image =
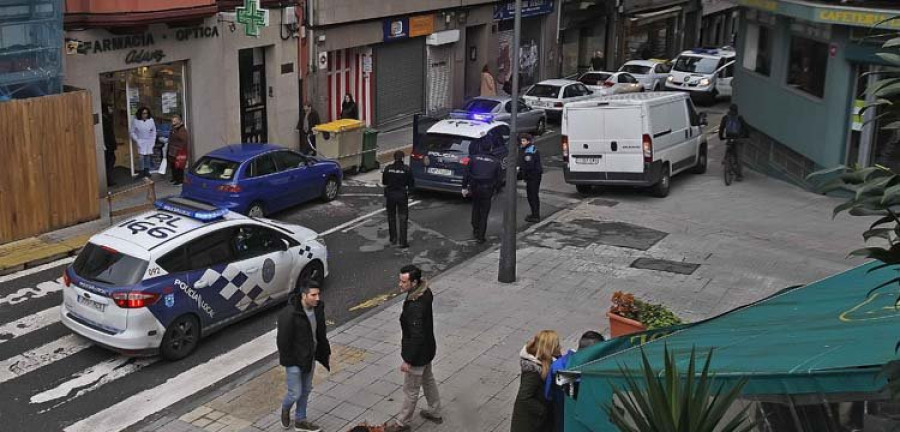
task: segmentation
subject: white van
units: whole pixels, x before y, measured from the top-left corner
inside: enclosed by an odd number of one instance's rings
[[[735,51],[729,47],[714,49],[704,49],[700,48],[682,52],[673,62],[673,66],[666,81],[666,90],[688,91],[697,101],[712,104],[718,96],[731,97],[736,55]]]
[[[596,185],[652,186],[654,195],[662,197],[668,196],[671,176],[687,170],[702,174],[707,168],[707,141],[702,128],[707,124],[705,115],[697,112],[687,94],[679,92],[649,92],[607,96],[595,100],[566,104],[562,117],[562,149],[565,162],[564,177],[567,183],[574,184],[580,193],[587,193]]]

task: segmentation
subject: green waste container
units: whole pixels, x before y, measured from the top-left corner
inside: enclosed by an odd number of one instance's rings
[[[378,149],[377,142],[377,136],[379,131],[375,129],[366,129],[363,134],[362,156],[359,170],[364,172],[379,169],[379,163],[377,159],[377,153]]]

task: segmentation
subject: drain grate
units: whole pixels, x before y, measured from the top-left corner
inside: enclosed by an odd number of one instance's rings
[[[630,267],[634,268],[661,271],[686,275],[692,275],[701,265],[696,264],[649,258],[639,258],[633,262]]]

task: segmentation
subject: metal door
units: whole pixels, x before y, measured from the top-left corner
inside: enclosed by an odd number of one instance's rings
[[[379,46],[375,49],[376,89],[376,114],[377,124],[382,125],[392,121],[401,120],[423,111],[425,78],[425,51],[424,38],[418,38],[399,42],[386,43]]]

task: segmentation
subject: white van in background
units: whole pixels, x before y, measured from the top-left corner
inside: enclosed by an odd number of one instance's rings
[[[665,85],[667,90],[687,91],[699,102],[713,104],[718,96],[731,97],[736,54],[733,48],[725,47],[714,49],[707,49],[699,48],[682,52],[674,61]]]
[[[654,195],[660,197],[668,196],[671,176],[687,170],[702,174],[707,168],[707,141],[702,128],[707,124],[705,115],[697,112],[687,94],[678,92],[648,92],[608,96],[594,100],[566,104],[562,116],[562,149],[565,162],[564,177],[567,183],[574,184],[580,193],[588,193],[593,186],[615,185],[638,186],[652,186]]]

